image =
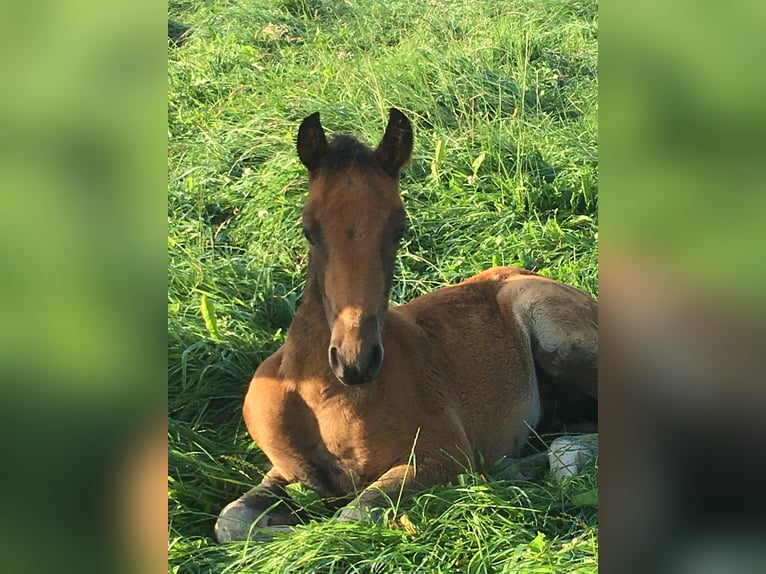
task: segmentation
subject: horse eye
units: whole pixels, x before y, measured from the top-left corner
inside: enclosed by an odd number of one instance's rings
[[[315,242],[308,229],[304,226],[302,229],[303,233],[304,236],[310,245],[315,245]]]

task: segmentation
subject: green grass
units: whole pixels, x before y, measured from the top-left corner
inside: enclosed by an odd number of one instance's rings
[[[307,187],[305,173],[296,156],[294,143],[300,119],[319,110],[327,132],[348,131],[375,145],[382,134],[390,105],[402,109],[415,124],[415,151],[400,186],[412,228],[400,252],[391,299],[396,304],[467,277],[494,264],[520,265],[597,294],[597,7],[595,1],[531,0],[420,0],[362,1],[170,0],[173,41],[169,41],[168,279],[169,409],[169,572],[594,572],[597,566],[597,518],[595,508],[577,503],[579,495],[596,489],[596,468],[567,483],[516,484],[467,473],[459,484],[434,488],[403,504],[387,526],[335,523],[310,492],[294,488],[293,496],[315,509],[317,520],[271,542],[216,546],[211,535],[219,509],[259,481],[268,463],[248,437],[241,419],[241,401],[254,368],[283,342],[302,290],[307,253],[298,222]]]

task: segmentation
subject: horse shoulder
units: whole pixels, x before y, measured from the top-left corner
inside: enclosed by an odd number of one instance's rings
[[[288,396],[289,389],[280,372],[282,361],[283,349],[281,348],[260,364],[251,380],[243,405],[243,417],[249,432],[256,443],[263,449],[273,428],[279,425],[279,421],[283,418]]]

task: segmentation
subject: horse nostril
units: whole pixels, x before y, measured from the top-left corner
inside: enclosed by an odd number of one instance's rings
[[[336,346],[332,346],[329,350],[330,365],[333,370],[337,370],[339,367],[338,350]]]
[[[336,346],[330,346],[328,352],[329,364],[333,372],[342,383],[349,385],[355,385],[368,382],[377,376],[382,364],[383,358],[383,349],[381,344],[377,343],[370,346],[367,354],[356,357],[354,361],[345,363],[342,357],[340,348]]]
[[[383,356],[383,350],[381,344],[374,344],[371,349],[370,354],[369,366],[372,371],[377,371],[382,364]]]

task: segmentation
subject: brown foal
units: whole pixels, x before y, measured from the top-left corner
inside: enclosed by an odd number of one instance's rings
[[[283,487],[296,481],[345,506],[338,517],[343,520],[377,517],[388,496],[395,498],[403,489],[449,482],[466,468],[477,468],[480,456],[487,461],[515,455],[538,424],[597,419],[597,303],[582,291],[520,268],[491,268],[461,283],[417,298],[403,306],[387,308],[396,253],[406,227],[406,215],[398,190],[400,169],[410,158],[414,138],[410,121],[399,110],[391,109],[385,135],[374,150],[343,134],[328,143],[317,112],[303,120],[298,133],[297,152],[309,175],[309,192],[303,215],[303,230],[311,250],[303,299],[283,346],[258,367],[245,398],[243,413],[249,433],[273,465],[260,484],[227,506],[220,514],[215,531],[219,542],[248,538],[259,528],[296,524],[300,518]]]

